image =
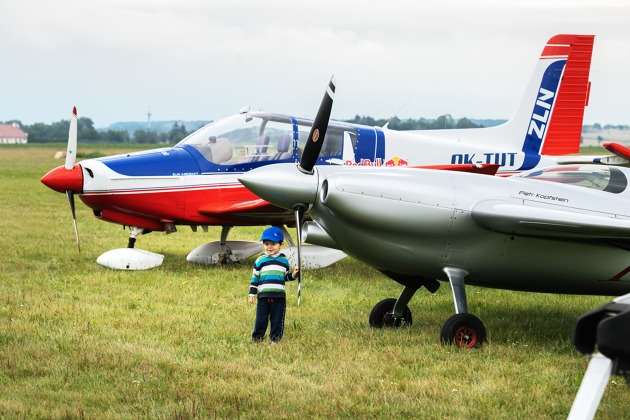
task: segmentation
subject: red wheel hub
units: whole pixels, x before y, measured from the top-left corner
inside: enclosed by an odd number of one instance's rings
[[[455,333],[454,340],[457,346],[465,348],[470,348],[474,347],[477,342],[477,332],[472,328],[467,326],[459,327]]]

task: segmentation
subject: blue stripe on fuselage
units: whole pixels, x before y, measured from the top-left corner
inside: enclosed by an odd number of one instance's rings
[[[97,159],[105,165],[117,173],[128,176],[166,176],[199,174],[200,170],[199,166],[194,158],[185,149],[178,147],[173,148],[166,148],[101,158]]]
[[[567,60],[559,60],[550,64],[545,71],[540,86],[526,132],[522,150],[525,154],[525,159],[519,171],[531,169],[537,165],[541,159],[540,152],[542,144],[553,107],[557,95],[561,77]]]

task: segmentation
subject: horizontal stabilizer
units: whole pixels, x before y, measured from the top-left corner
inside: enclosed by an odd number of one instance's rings
[[[625,158],[621,156],[617,155],[595,155],[591,156],[587,155],[569,155],[565,156],[559,156],[554,159],[558,165],[577,164],[586,164],[591,163],[609,165],[625,165],[630,163],[630,158]]]
[[[627,160],[630,160],[630,148],[629,148],[618,143],[603,143],[603,145],[607,150],[616,155]]]

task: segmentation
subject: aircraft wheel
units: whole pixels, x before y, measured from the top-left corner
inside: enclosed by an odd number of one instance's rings
[[[369,325],[376,328],[391,327],[410,326],[412,323],[412,315],[410,309],[406,306],[405,306],[402,317],[395,318],[393,315],[393,311],[396,300],[395,298],[388,298],[377,303],[372,310],[369,317]]]
[[[452,315],[444,324],[441,331],[441,342],[444,344],[455,345],[464,348],[479,348],[486,340],[486,330],[482,322],[474,315],[467,313]]]

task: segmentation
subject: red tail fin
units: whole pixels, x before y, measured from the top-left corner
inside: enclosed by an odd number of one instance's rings
[[[590,88],[589,75],[594,39],[594,35],[556,35],[549,40],[542,55],[554,55],[558,45],[570,45],[571,49],[563,75],[561,84],[547,131],[541,154],[552,155],[559,155],[577,153],[579,148],[584,113],[584,109],[588,102]]]

